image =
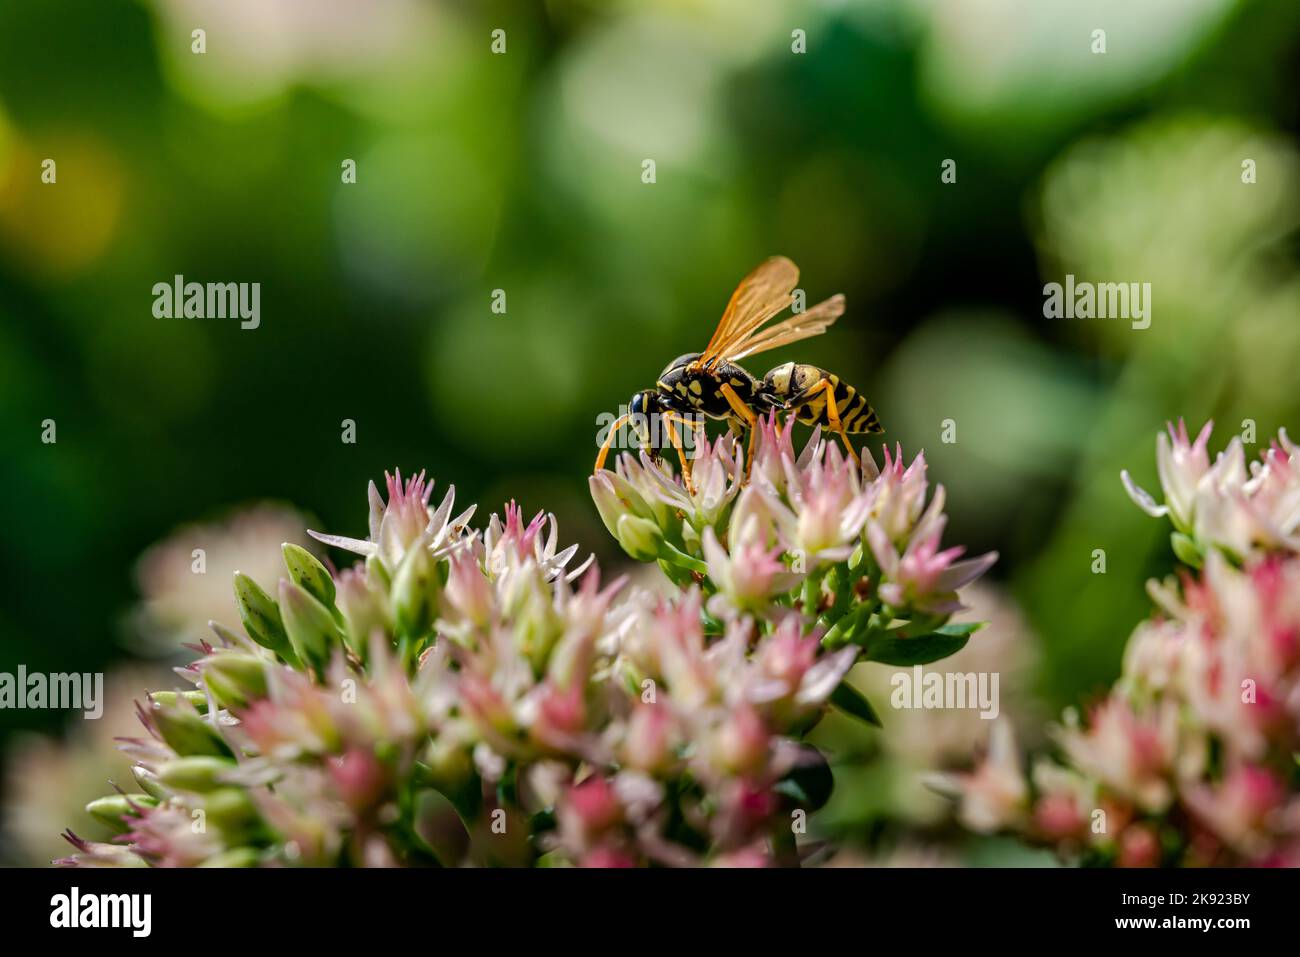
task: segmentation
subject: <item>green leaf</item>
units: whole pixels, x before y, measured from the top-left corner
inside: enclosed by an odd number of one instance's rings
[[[253,848],[241,847],[221,852],[203,861],[198,867],[203,868],[219,868],[223,869],[236,868],[247,868],[257,866],[260,860],[260,852]]]
[[[720,619],[710,614],[705,607],[701,607],[700,617],[705,636],[713,637],[720,636],[725,632],[725,623]],[[636,694],[640,693],[638,688]]]
[[[233,758],[233,751],[211,724],[192,709],[179,705],[172,707],[159,706],[156,697],[151,695],[151,707],[147,714],[152,724],[167,745],[180,756],[206,755]]]
[[[248,792],[240,787],[223,787],[205,794],[202,799],[202,805],[207,815],[208,822],[215,825],[221,829],[225,838],[229,840],[238,835],[243,836],[249,826],[258,820],[259,813]]]
[[[116,794],[91,801],[85,808],[88,813],[117,833],[124,833],[131,829],[131,819],[139,816],[137,808],[150,808],[157,805],[158,800],[146,794]]]
[[[930,634],[913,637],[897,637],[883,636],[873,641],[866,650],[865,659],[891,665],[904,667],[934,662],[957,652],[968,642],[971,629],[960,633],[949,633],[941,629]]]
[[[499,808],[517,804],[518,794],[518,765],[512,763],[507,768],[505,773],[496,784],[496,803]]]
[[[832,693],[829,699],[832,704],[845,713],[875,727],[884,727],[874,708],[866,697],[846,680],[843,680]]]
[[[194,792],[209,792],[225,784],[221,777],[237,768],[236,762],[228,758],[205,755],[192,756],[175,758],[162,765],[157,771],[157,780],[168,788]]]
[[[827,573],[825,584],[826,591],[833,595],[832,606],[825,612],[829,620],[836,621],[845,614],[854,595],[852,586],[848,579],[848,572],[845,563],[840,563],[831,567]]]
[[[187,702],[200,714],[206,714],[208,709],[208,701],[204,692],[195,690],[178,692],[174,691],[158,691],[149,693],[149,698],[156,704],[163,707],[173,707],[182,702]]]
[[[968,636],[984,628],[989,622],[975,622],[949,623],[939,627],[935,628],[932,633],[936,634],[952,636]]]
[[[851,610],[828,630],[821,640],[823,647],[830,649],[836,649],[844,646],[853,641],[857,634],[860,625],[869,618],[873,607],[867,603],[861,603]]]
[[[555,830],[557,823],[554,808],[545,808],[532,815],[529,819],[530,834],[535,837],[540,834]]]
[[[440,593],[440,583],[435,562],[427,548],[426,542],[423,538],[408,550],[394,575],[392,589],[393,619],[398,636],[414,640],[423,637],[433,625]]]
[[[325,566],[304,548],[292,543],[284,543],[281,548],[286,568],[292,580],[303,588],[327,608],[333,608],[336,592],[334,581]]]
[[[684,588],[689,587],[692,583],[692,579],[689,571],[681,568],[662,558],[658,558],[657,563],[661,570],[674,584]]]
[[[342,645],[343,637],[329,610],[300,586],[283,578],[280,582],[279,604],[289,642],[298,658],[313,667],[318,674],[322,674],[335,648]]]
[[[617,540],[626,553],[635,560],[647,562],[659,557],[674,560],[663,549],[672,549],[664,540],[662,530],[653,520],[629,513],[619,516],[615,526],[614,533]]]
[[[218,704],[228,709],[248,708],[249,702],[267,696],[267,682],[263,660],[253,655],[232,651],[224,651],[212,654],[199,665],[205,686],[211,691]]]
[[[132,765],[131,773],[144,792],[159,800],[165,800],[171,796],[170,792],[162,785],[154,772],[140,765]]]
[[[661,539],[658,544],[657,557],[662,561],[666,561],[692,572],[707,576],[708,570],[706,563],[687,554]]]
[[[834,784],[832,772],[824,756],[814,748],[806,746],[801,749],[803,756],[792,770],[774,786],[774,790],[792,800],[795,806],[809,812],[817,810],[824,806],[830,798]]]
[[[298,658],[290,646],[278,604],[254,580],[240,572],[236,572],[234,577],[236,598],[242,623],[249,637],[259,644],[275,652],[291,666],[298,667]]]
[[[1180,532],[1173,532],[1171,536],[1171,546],[1176,557],[1185,564],[1193,568],[1200,568],[1203,562],[1203,557],[1195,542],[1188,536]]]

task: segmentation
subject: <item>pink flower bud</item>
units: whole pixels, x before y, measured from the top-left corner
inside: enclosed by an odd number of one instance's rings
[[[719,728],[715,731],[711,745],[710,754],[715,766],[728,773],[743,774],[760,769],[766,761],[770,744],[768,733],[757,711],[747,705],[738,705],[732,709]]]
[[[1160,860],[1160,843],[1152,827],[1144,824],[1133,824],[1126,828],[1119,837],[1118,865],[1122,867],[1135,868],[1156,867]]]
[[[622,819],[622,808],[614,788],[605,777],[595,775],[568,789],[559,805],[557,813],[560,831],[565,846],[583,855],[592,852],[602,838],[618,826]]]
[[[1075,835],[1085,825],[1085,820],[1072,796],[1065,794],[1049,794],[1038,801],[1034,808],[1034,824],[1049,840],[1060,841]]]
[[[355,812],[363,812],[381,799],[387,788],[387,770],[371,751],[353,748],[329,762],[330,776],[341,798]]]
[[[624,759],[629,766],[650,773],[663,769],[672,760],[672,722],[666,707],[658,705],[639,705],[634,711],[629,722],[627,734],[623,744]]]
[[[480,568],[476,559],[469,550],[460,550],[451,556],[444,596],[451,609],[463,616],[474,628],[484,628],[491,621],[493,609],[492,591],[489,581]]]
[[[620,869],[637,867],[637,859],[625,850],[607,846],[602,846],[592,850],[582,857],[580,864],[583,868]]]

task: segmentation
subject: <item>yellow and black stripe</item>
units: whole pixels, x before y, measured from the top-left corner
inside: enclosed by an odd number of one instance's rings
[[[770,371],[764,380],[764,385],[769,392],[783,400],[801,423],[829,428],[833,426],[828,413],[825,383],[830,383],[842,430],[849,434],[880,433],[884,431],[874,410],[861,393],[834,374],[809,364],[787,363]]]

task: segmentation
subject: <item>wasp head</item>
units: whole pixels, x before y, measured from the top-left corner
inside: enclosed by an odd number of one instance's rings
[[[643,446],[653,458],[657,458],[658,452],[653,441],[653,417],[664,411],[666,407],[663,394],[655,390],[643,390],[633,394],[628,404],[629,416],[629,423]]]

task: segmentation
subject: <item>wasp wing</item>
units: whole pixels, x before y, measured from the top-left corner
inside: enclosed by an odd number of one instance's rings
[[[709,365],[725,357],[769,320],[791,304],[793,290],[797,284],[799,275],[798,267],[788,258],[779,256],[767,259],[742,280],[734,292],[714,334],[705,350],[697,361],[702,365]]]
[[[841,316],[845,309],[845,297],[840,293],[801,313],[791,316],[736,343],[723,356],[730,361],[738,361],[743,358],[821,334]]]

